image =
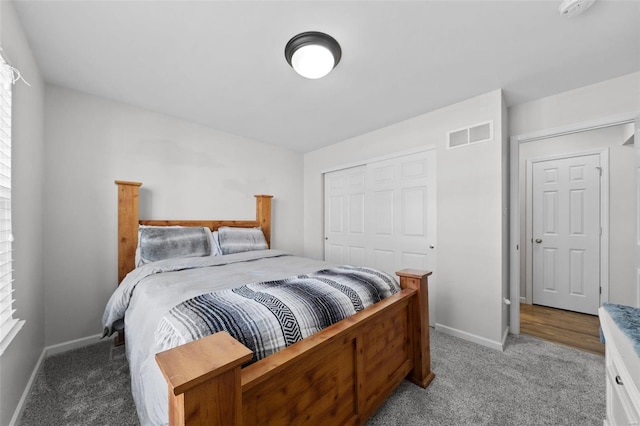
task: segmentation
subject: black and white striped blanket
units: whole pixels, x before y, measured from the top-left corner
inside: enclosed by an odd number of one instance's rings
[[[200,295],[175,306],[161,320],[156,331],[156,341],[162,348],[171,348],[220,331],[225,331],[253,351],[254,356],[251,362],[255,362],[327,327],[399,291],[400,287],[392,277],[374,269],[342,266],[280,280],[250,284],[237,288]]]

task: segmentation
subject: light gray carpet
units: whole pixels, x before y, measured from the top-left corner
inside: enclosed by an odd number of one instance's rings
[[[437,377],[426,390],[405,381],[368,422],[368,426],[393,425],[601,425],[605,415],[605,380],[604,358],[553,344],[530,336],[509,336],[507,350],[500,352],[437,332],[431,331],[432,368]],[[129,386],[129,372],[122,347],[114,348],[108,341],[48,358],[36,380],[33,391],[19,425],[135,425],[137,421]]]
[[[595,425],[601,426],[605,415],[605,369],[603,357],[568,348],[525,335],[509,336],[505,351],[501,352],[483,347],[470,342],[437,332],[431,332],[432,369],[437,377],[426,390],[404,381],[368,423],[369,426],[390,425],[572,425],[580,426]]]
[[[19,425],[49,425],[53,426],[92,425],[111,425],[115,426],[138,425],[138,420],[130,389],[130,380],[129,369],[124,350],[124,346],[114,347],[112,340],[105,340],[92,345],[45,358],[43,367],[37,376],[29,399]]]

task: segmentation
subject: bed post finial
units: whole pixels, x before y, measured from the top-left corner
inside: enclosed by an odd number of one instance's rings
[[[116,180],[115,182],[118,187],[118,284],[122,281],[127,274],[135,268],[135,254],[137,243],[137,237],[139,218],[139,188],[143,183]]]
[[[255,195],[256,199],[256,220],[259,224],[262,229],[264,235],[269,248],[271,248],[271,242],[270,238],[271,234],[271,199],[274,197],[271,195]]]

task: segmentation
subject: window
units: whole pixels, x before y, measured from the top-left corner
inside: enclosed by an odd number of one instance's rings
[[[2,354],[22,326],[25,322],[14,318],[12,278],[12,239],[11,212],[11,117],[12,95],[11,88],[15,80],[14,69],[7,64],[0,55],[0,355]]]

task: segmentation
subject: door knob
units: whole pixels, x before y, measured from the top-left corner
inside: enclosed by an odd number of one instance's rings
[[[542,243],[542,239],[539,238],[534,241],[537,243]]]

